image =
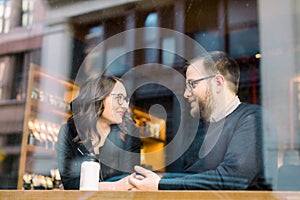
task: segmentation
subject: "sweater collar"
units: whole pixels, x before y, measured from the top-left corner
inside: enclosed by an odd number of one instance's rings
[[[237,95],[230,104],[225,108],[225,112],[223,111],[220,112],[212,116],[210,121],[213,122],[217,122],[224,118],[233,112],[240,104],[241,103]],[[225,113],[225,117],[224,115]]]

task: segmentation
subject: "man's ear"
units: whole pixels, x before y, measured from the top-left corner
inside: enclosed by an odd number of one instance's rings
[[[219,74],[218,74],[213,78],[216,80],[214,80],[216,88],[216,92],[219,93],[222,91],[225,83],[225,79],[223,75]]]

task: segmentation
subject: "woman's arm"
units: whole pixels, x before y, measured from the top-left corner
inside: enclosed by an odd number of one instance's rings
[[[99,182],[98,186],[98,190],[101,191],[110,191],[112,190],[117,191],[127,191],[132,189],[133,187],[129,182],[128,180],[129,176],[127,176],[117,181],[113,182]]]
[[[61,177],[64,188],[65,189],[79,189],[80,177],[80,167],[81,167],[78,156],[76,156],[76,150],[72,143],[72,138],[70,134],[69,133],[69,129],[68,125],[63,125],[60,129],[58,136],[58,139],[55,147],[57,155],[57,159],[59,172]]]

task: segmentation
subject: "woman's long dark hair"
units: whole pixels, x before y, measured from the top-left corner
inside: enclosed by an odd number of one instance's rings
[[[73,115],[69,118],[68,123],[75,125],[79,137],[82,143],[84,144],[88,142],[93,138],[96,138],[97,141],[92,146],[96,146],[100,143],[101,137],[96,128],[97,121],[102,114],[104,109],[104,101],[111,92],[117,82],[118,81],[123,83],[121,79],[111,76],[105,76],[103,75],[98,77],[89,79],[81,86],[79,94],[72,102],[71,105],[72,113]],[[127,135],[127,129],[123,127],[128,123],[128,119],[123,121],[120,127],[123,133]],[[128,115],[126,113],[126,118]]]

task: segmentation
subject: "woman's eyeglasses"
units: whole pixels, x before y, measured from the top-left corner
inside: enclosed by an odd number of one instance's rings
[[[117,97],[115,97],[115,98],[120,106],[121,105],[124,103],[124,100],[127,104],[129,102],[129,98],[124,96],[124,95],[120,93],[118,94],[110,94]]]

